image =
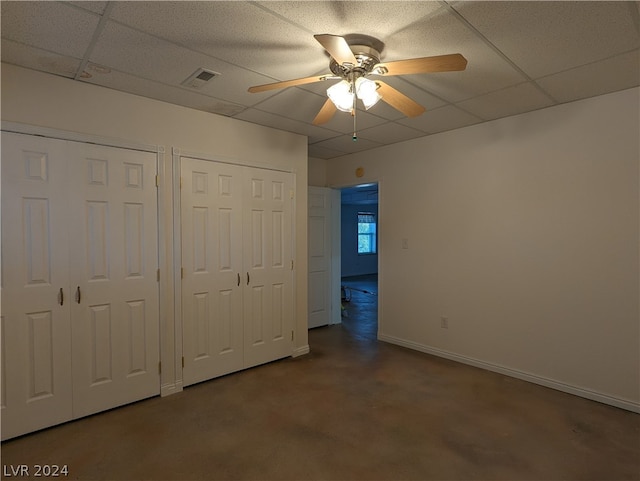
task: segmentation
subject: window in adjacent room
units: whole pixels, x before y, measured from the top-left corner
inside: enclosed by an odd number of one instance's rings
[[[377,239],[376,232],[376,216],[374,213],[366,212],[358,212],[358,254],[375,254],[376,252]]]

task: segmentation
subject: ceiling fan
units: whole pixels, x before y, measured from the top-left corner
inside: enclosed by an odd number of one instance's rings
[[[384,46],[379,40],[366,36],[349,36],[351,43],[343,36],[327,34],[320,34],[313,36],[325,49],[331,57],[329,67],[331,74],[288,80],[250,87],[247,91],[254,93],[335,79],[340,81],[327,89],[328,99],[313,120],[313,125],[320,125],[329,121],[337,110],[349,112],[353,115],[355,125],[356,99],[361,99],[366,110],[382,100],[408,117],[416,117],[424,112],[425,108],[410,98],[379,79],[371,80],[368,76],[394,76],[412,74],[457,71],[465,70],[468,61],[460,54],[453,54],[409,59],[380,63],[380,54]]]

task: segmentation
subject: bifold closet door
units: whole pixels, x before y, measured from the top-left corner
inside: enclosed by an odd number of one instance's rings
[[[1,374],[2,440],[72,419],[71,339],[69,273],[67,234],[68,217],[66,151],[65,142],[16,134],[2,133],[2,261]]]
[[[158,264],[157,196],[155,184],[156,158],[154,154],[26,135],[2,133],[2,438],[6,439],[75,418],[158,394],[160,389],[159,363],[159,299],[156,272]]]
[[[252,168],[245,168],[244,215],[243,239],[244,245],[244,264],[247,275],[244,297],[244,367],[250,367],[292,355],[293,318],[292,211],[292,174],[284,172]]]
[[[291,355],[293,303],[292,286],[292,174],[182,157],[181,165],[182,321],[183,326],[184,384],[188,385]]]
[[[70,300],[72,324],[74,417],[78,417],[159,394],[159,295],[157,278],[158,256],[157,195],[155,178],[157,170],[156,156],[151,153],[93,145],[74,143],[69,167],[70,223],[69,233],[71,294]]]
[[[183,345],[184,363],[183,378],[185,386],[241,369],[243,365],[243,338],[242,291],[245,280],[242,263],[242,207],[243,173],[242,167],[182,157],[181,162],[181,186],[182,300]]]

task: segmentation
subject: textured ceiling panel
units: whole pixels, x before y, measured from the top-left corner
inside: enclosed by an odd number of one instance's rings
[[[631,10],[638,7],[634,2],[577,2],[569,1],[547,2],[528,1],[524,2],[463,2],[454,4],[454,8],[502,52],[534,79],[552,73],[603,59],[639,47],[638,24]]]
[[[399,123],[421,130],[427,133],[434,133],[459,128],[477,123],[482,120],[453,106],[446,106],[430,111],[426,112],[417,118],[400,120]]]
[[[396,123],[391,122],[389,123],[358,131],[358,137],[383,143],[384,144],[388,144],[400,142],[423,136],[424,132]]]
[[[524,83],[519,85],[507,88],[471,99],[457,104],[458,106],[484,120],[491,120],[533,110],[544,108],[553,104],[553,102],[537,88],[532,83]]]
[[[1,33],[3,39],[8,39],[55,53],[78,58],[82,58],[89,45],[99,21],[100,17],[89,12],[55,2],[14,2],[0,1],[2,25]]]
[[[320,1],[304,2],[294,1],[259,2],[264,8],[284,17],[301,26],[313,33],[328,33],[338,35],[363,34],[376,38],[384,44],[386,39],[393,38],[394,33],[401,30],[414,23],[416,19],[429,15],[441,7],[439,2],[392,1],[394,2],[366,1],[351,2],[339,1],[324,2]],[[381,54],[383,59],[388,58],[384,49]]]
[[[198,93],[250,105],[260,100],[246,91],[252,84],[271,82],[269,78],[240,68],[228,63],[176,45],[161,39],[115,23],[110,22],[105,27],[90,57],[91,62],[103,65],[144,78],[177,87],[200,67],[209,69],[222,75],[213,79],[200,89]]]
[[[2,61],[21,65],[25,67],[69,78],[74,78],[82,60],[60,55],[12,41],[8,40],[2,40],[1,56]]]
[[[323,49],[309,33],[247,2],[212,1],[208,2],[116,2],[111,18],[182,45],[186,45],[195,50],[240,66],[247,66],[251,69],[279,80],[307,76],[324,67]],[[148,15],[151,7],[154,14]]]
[[[603,61],[589,64],[552,75],[538,80],[538,84],[560,102],[566,102],[625,89],[637,86],[640,82],[640,51],[636,50],[625,54],[619,55]]]
[[[464,126],[628,88],[639,86],[640,2],[426,1],[318,1],[261,1],[55,2],[51,1],[1,2],[2,61],[9,63],[110,88],[309,136],[310,156],[328,158]],[[250,86],[329,73],[329,55],[312,34],[343,34],[348,41],[382,42],[384,62],[460,52],[469,61],[465,71],[377,77],[426,108],[423,114],[411,119],[382,101],[368,111],[358,110],[356,120],[359,142],[352,142],[353,116],[340,111],[320,127],[311,123],[326,100],[326,90],[335,80],[255,93],[246,92]],[[180,84],[200,67],[221,73],[198,91]],[[92,76],[88,79],[79,78],[80,69]]]

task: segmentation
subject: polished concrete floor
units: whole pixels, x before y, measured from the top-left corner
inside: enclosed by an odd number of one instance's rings
[[[287,359],[187,388],[182,393],[164,398],[154,398],[2,443],[2,466],[49,464],[68,465],[68,479],[97,480],[545,480],[640,480],[640,416],[632,413],[511,378],[384,343],[375,341],[375,321],[357,318],[371,307],[357,307],[375,301],[375,294],[353,291],[342,325],[315,329],[309,332],[310,355]]]

